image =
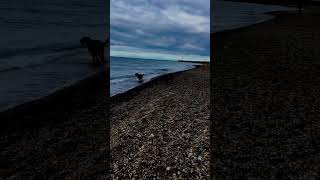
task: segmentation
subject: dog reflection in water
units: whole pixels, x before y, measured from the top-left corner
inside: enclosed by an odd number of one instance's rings
[[[143,82],[143,78],[144,74],[137,73],[134,75],[138,78],[138,82],[141,83]]]

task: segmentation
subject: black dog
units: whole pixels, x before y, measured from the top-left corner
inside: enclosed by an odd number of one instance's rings
[[[142,74],[136,73],[135,75],[138,79],[140,84],[141,83],[143,82],[143,78],[144,74]]]
[[[103,42],[99,40],[94,40],[88,37],[84,37],[82,38],[81,38],[80,42],[83,47],[87,47],[89,52],[91,55],[94,63],[102,64],[105,63],[104,52],[105,52],[104,49],[106,47],[109,45],[109,38],[104,42]]]

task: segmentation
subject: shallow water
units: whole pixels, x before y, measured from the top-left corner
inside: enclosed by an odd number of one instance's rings
[[[56,89],[68,85],[86,77],[95,72],[97,68],[89,64],[89,55],[86,49],[80,47],[79,41],[81,37],[86,36],[101,39],[105,39],[108,31],[107,20],[106,2],[101,0],[72,0],[68,1],[62,0],[29,0],[27,1],[15,0],[0,2],[0,32],[1,36],[0,51],[0,110],[6,109],[15,105],[20,104],[35,98],[47,95]]]
[[[141,59],[125,58],[115,57],[111,57],[110,72],[110,95],[112,96],[123,92],[136,86],[140,84],[135,76],[135,73],[144,73],[144,82],[146,82],[152,78],[161,75],[168,73],[190,69],[194,68],[196,64],[195,63],[191,63],[172,61]]]

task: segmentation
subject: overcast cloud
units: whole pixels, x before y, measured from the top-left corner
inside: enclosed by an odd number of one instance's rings
[[[163,59],[169,59],[176,60],[182,58],[186,60],[209,60],[210,50],[210,1],[208,0],[120,0],[111,0],[111,33],[111,55],[114,56]]]

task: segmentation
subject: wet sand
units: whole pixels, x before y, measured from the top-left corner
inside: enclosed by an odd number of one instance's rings
[[[212,118],[211,131],[211,154],[212,176],[216,178],[254,178],[277,179],[318,179],[320,170],[320,154],[319,150],[320,138],[320,90],[320,16],[318,7],[306,7],[304,14],[300,15],[296,12],[286,13],[277,13],[277,18],[267,22],[233,31],[216,34],[211,41],[213,47],[212,51],[215,59],[212,64],[211,101]]]
[[[197,178],[209,176],[209,68],[208,63],[195,69],[165,75],[152,82],[142,86],[143,90],[134,91],[125,96],[119,96],[116,100],[112,100],[111,107],[111,142],[112,172],[111,176],[114,178],[142,178],[149,179],[155,177],[165,179],[177,177],[178,178]]]

